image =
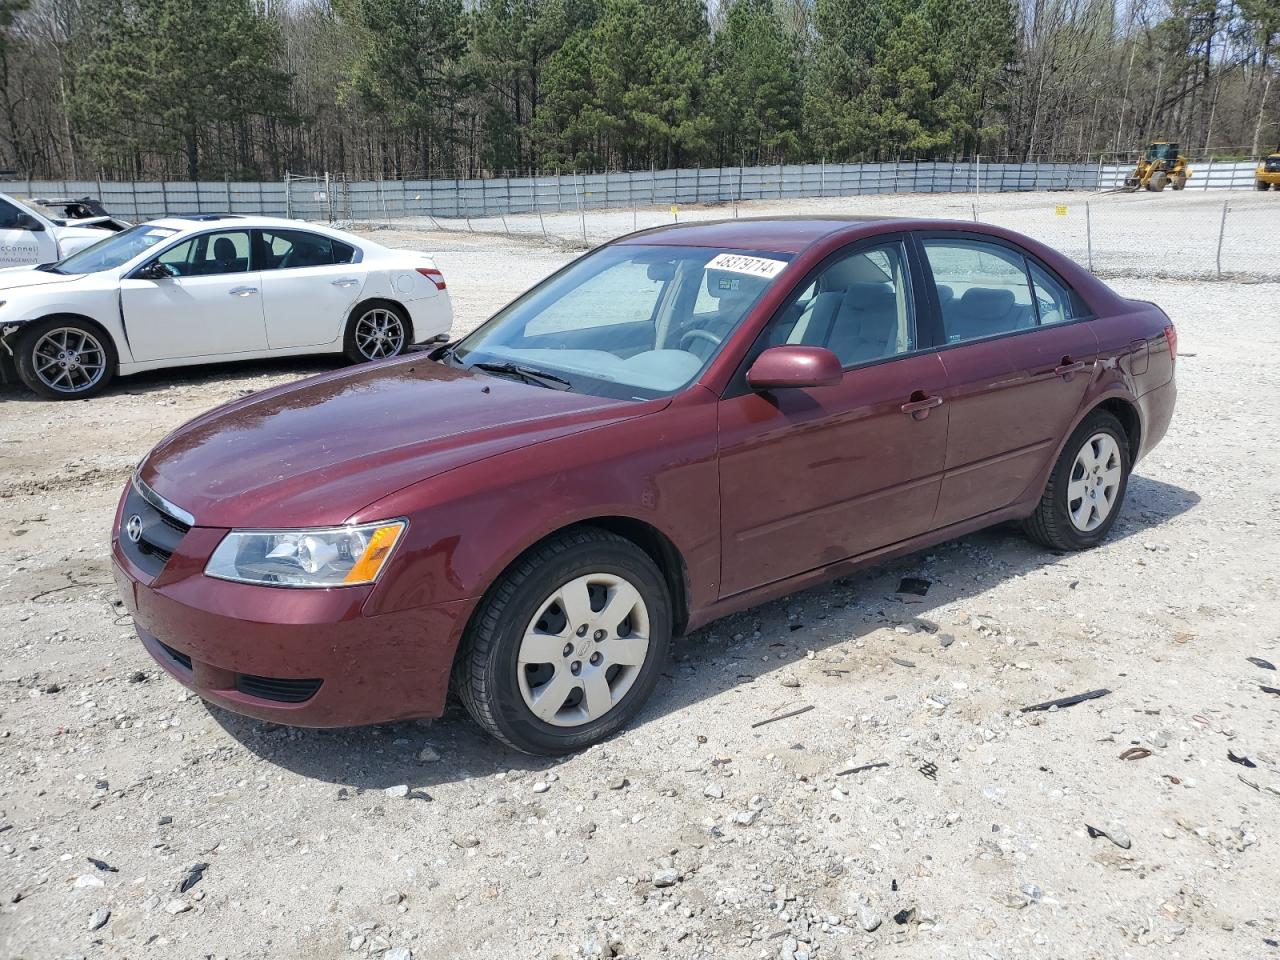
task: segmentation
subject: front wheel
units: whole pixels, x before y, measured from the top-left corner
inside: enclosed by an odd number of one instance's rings
[[[597,528],[581,527],[553,536],[524,554],[498,578],[478,607],[458,655],[454,680],[464,706],[482,728],[508,745],[533,755],[559,755],[581,750],[614,734],[636,714],[655,686],[668,652],[672,628],[671,600],[663,576],[651,558],[633,542]]]
[[[384,301],[371,301],[357,305],[349,316],[344,339],[344,354],[351,363],[358,363],[391,358],[399,355],[405,351],[411,342],[412,334],[410,321],[403,308],[396,304]]]
[[[18,376],[29,389],[46,398],[60,400],[84,399],[101,393],[116,373],[117,356],[113,341],[94,325],[72,317],[50,319],[32,325],[18,337],[15,359]]]
[[[1127,436],[1119,420],[1107,411],[1098,410],[1086,417],[1073,433],[1058,459],[1036,511],[1025,521],[1024,528],[1031,538],[1048,547],[1060,550],[1082,550],[1096,545],[1104,539],[1118,516],[1125,493],[1131,466]]]
[[[1270,187],[1270,183],[1260,180],[1256,180],[1255,183],[1256,190],[1260,192],[1266,192]]]

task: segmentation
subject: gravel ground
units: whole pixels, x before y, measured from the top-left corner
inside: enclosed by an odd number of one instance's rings
[[[1124,512],[1108,543],[1090,553],[1055,556],[1031,546],[1013,528],[996,528],[716,623],[685,639],[640,720],[614,741],[555,763],[499,749],[454,706],[441,721],[331,732],[286,730],[223,713],[186,694],[146,657],[114,601],[106,542],[117,491],[140,456],[171,428],[217,403],[334,365],[317,359],[143,374],[84,404],[41,403],[14,389],[0,394],[0,958],[540,958],[588,956],[770,958],[1280,958],[1280,695],[1280,675],[1245,658],[1280,662],[1278,452],[1277,371],[1279,284],[1143,279],[1145,248],[1135,247],[1118,289],[1163,304],[1180,327],[1179,410],[1168,438],[1135,472]],[[378,239],[436,252],[454,295],[460,333],[570,256],[563,248],[489,236],[378,231]],[[1009,224],[1044,236],[1056,196],[991,198]],[[1111,694],[1067,709],[1023,714],[1018,707],[1102,687]],[[882,209],[931,209],[936,199],[898,197]],[[896,592],[906,576],[931,582],[923,598]],[[1194,194],[1120,199],[1192,206]],[[1274,222],[1240,247],[1273,242]],[[1132,745],[1152,752],[1141,760],[1119,758]]]

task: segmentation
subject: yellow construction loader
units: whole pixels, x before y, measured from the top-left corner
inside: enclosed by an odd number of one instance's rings
[[[1148,145],[1144,155],[1140,157],[1132,175],[1125,180],[1124,189],[1129,192],[1145,189],[1154,192],[1161,192],[1167,184],[1175,190],[1182,190],[1192,174],[1186,159],[1179,151],[1179,143],[1157,141]]]
[[[1265,191],[1274,187],[1278,191],[1280,191],[1280,146],[1276,151],[1260,160],[1257,167],[1255,177],[1255,186],[1257,191]]]

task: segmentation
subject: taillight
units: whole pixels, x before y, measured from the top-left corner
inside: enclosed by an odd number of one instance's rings
[[[1177,353],[1177,345],[1178,341],[1176,327],[1173,323],[1169,323],[1163,330],[1169,345],[1171,364],[1176,361]]]
[[[417,272],[432,282],[438,290],[446,290],[446,281],[441,271],[434,268],[417,268]]]

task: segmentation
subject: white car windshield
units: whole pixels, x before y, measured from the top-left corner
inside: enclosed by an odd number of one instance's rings
[[[177,233],[176,229],[141,224],[112,235],[48,267],[48,271],[63,274],[87,274],[116,268],[125,264]]]
[[[696,247],[618,244],[601,249],[577,261],[528,292],[442,356],[441,360],[549,387],[625,399],[666,396],[695,380],[791,258],[789,254]]]

